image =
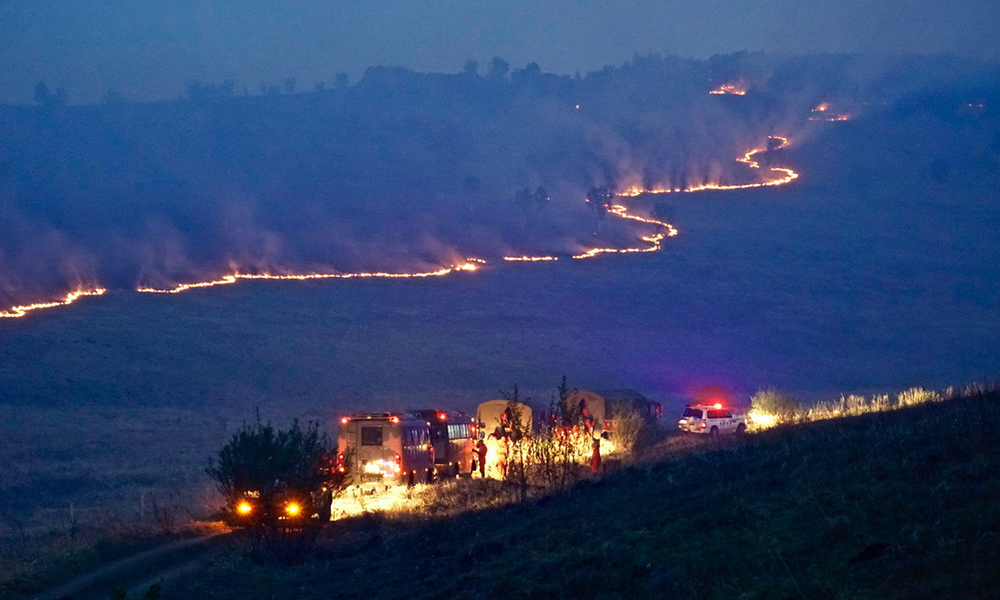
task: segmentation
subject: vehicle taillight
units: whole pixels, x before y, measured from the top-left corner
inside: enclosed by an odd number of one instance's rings
[[[401,473],[401,456],[397,453],[394,452],[394,469],[395,473]]]
[[[337,456],[337,464],[336,468],[339,473],[346,473],[346,466],[344,460],[344,454],[340,453]]]

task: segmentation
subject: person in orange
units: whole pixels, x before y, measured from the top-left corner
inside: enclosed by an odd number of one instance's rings
[[[593,451],[591,461],[592,474],[595,475],[599,473],[601,465],[600,442],[600,438],[598,438],[593,440]]]

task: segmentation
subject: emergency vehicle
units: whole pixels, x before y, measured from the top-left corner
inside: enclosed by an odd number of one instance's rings
[[[744,433],[747,428],[747,419],[745,414],[735,412],[719,403],[709,405],[697,404],[686,407],[678,424],[680,430],[689,433],[707,434],[714,437],[719,435],[732,433],[739,434]]]
[[[437,477],[454,477],[471,474],[473,462],[473,449],[477,432],[477,426],[475,418],[468,417],[464,412],[432,409],[410,410],[413,416],[423,419],[428,423],[431,443],[433,450],[433,460]]]
[[[338,436],[336,470],[345,476],[345,485],[370,483],[386,485],[409,485],[432,482],[434,477],[434,448],[431,441],[431,427],[426,419],[407,412],[380,412],[376,413],[357,413],[341,418]]]

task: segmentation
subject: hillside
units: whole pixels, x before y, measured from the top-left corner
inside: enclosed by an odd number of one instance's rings
[[[714,446],[704,443],[576,487],[571,492],[509,509],[481,512],[454,519],[370,519],[332,524],[316,557],[294,568],[260,566],[234,555],[216,562],[181,588],[165,590],[168,598],[322,598],[345,596],[412,599],[454,597],[557,598],[565,597],[846,598],[995,597],[1000,585],[1000,482],[996,475],[1000,460],[1000,394],[996,390],[938,404],[782,428]]]
[[[887,111],[931,112],[934,143],[941,133],[972,129],[988,165],[996,154],[990,137],[996,116],[997,66],[927,57],[879,62],[870,57],[829,55],[786,57],[740,53],[696,61],[650,56],[575,78],[544,73],[534,64],[510,72],[439,74],[373,66],[356,85],[289,94],[238,95],[232,85],[192,83],[185,98],[161,102],[130,102],[114,97],[99,105],[74,106],[50,99],[35,106],[0,106],[0,308],[57,297],[81,286],[130,289],[202,280],[233,272],[333,272],[438,267],[470,255],[491,257],[504,253],[575,253],[594,232],[594,217],[582,202],[591,186],[666,188],[756,181],[767,176],[733,160],[777,134],[798,142],[822,139],[830,128],[817,106],[847,119],[883,119]],[[934,166],[942,179],[968,158],[962,153]],[[635,235],[606,226],[602,243],[617,245]],[[545,202],[516,202],[516,192],[541,188]],[[743,95],[715,93],[720,84],[744,87]]]

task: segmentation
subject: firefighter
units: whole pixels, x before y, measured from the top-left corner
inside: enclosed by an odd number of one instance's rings
[[[601,465],[600,442],[600,438],[593,439],[593,451],[591,461],[592,474],[596,475],[599,473]]]
[[[578,407],[583,423],[585,431],[589,434],[593,434],[596,421],[583,399],[581,400]]]
[[[478,439],[475,449],[478,462],[478,468],[482,478],[485,478],[486,474],[486,460],[488,452],[488,447],[483,439]]]

